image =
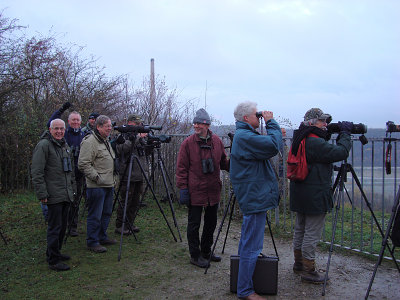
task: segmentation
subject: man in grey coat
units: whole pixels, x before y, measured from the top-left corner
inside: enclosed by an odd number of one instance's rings
[[[64,120],[58,119],[51,121],[49,130],[44,133],[35,148],[33,154],[31,172],[33,185],[38,199],[44,204],[48,206],[47,248],[46,255],[50,269],[58,271],[65,271],[70,269],[69,266],[62,262],[70,259],[70,256],[60,253],[67,225],[67,221],[69,208],[76,192],[76,188],[74,172],[74,163],[71,151],[64,138],[65,128]]]

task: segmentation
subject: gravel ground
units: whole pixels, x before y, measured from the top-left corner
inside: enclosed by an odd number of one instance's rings
[[[278,266],[278,295],[265,295],[266,299],[364,299],[377,258],[372,260],[353,254],[349,254],[334,250],[331,261],[329,273],[330,280],[326,288],[326,295],[322,296],[322,285],[314,285],[301,282],[300,276],[292,272],[293,254],[290,240],[280,239],[275,239],[280,259]],[[187,268],[171,270],[171,279],[160,288],[156,295],[152,295],[151,299],[237,299],[237,295],[230,292],[230,255],[237,254],[237,248],[240,237],[240,224],[232,224],[228,237],[225,252],[221,254],[225,230],[220,235],[215,253],[222,256],[222,262],[212,264],[205,275],[204,270],[189,264],[189,254],[187,258]],[[400,299],[400,275],[392,261],[385,261],[378,269],[370,294],[368,299]],[[317,267],[321,270],[325,270],[328,257],[328,253],[318,249],[317,258]],[[275,254],[270,236],[266,234],[264,242],[264,254],[271,256]],[[179,243],[180,247],[187,249],[187,243],[185,239],[183,243]],[[186,231],[182,226],[182,238],[185,238]]]

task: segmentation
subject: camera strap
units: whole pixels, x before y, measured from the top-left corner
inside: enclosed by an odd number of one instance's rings
[[[386,169],[386,173],[387,175],[391,174],[391,155],[392,145],[390,140],[389,142],[386,150],[385,165]]]

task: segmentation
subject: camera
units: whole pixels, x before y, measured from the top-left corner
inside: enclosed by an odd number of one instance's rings
[[[136,125],[123,125],[121,126],[114,126],[114,130],[116,130],[122,133],[134,132],[139,133],[148,133],[152,130],[162,130],[162,126],[158,126],[142,125],[144,126]]]
[[[357,123],[359,124],[353,124],[351,131],[352,134],[365,134],[367,131],[367,126],[361,123]],[[338,133],[341,131],[338,123],[331,123],[327,125],[327,131],[330,133]]]
[[[260,112],[256,112],[256,116],[257,118],[261,118],[262,116],[262,111],[258,111]]]
[[[386,132],[400,132],[400,125],[396,125],[394,122],[390,121],[386,122]]]

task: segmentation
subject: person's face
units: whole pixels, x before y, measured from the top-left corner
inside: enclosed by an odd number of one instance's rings
[[[95,118],[89,118],[89,124],[92,126],[94,126],[94,124],[96,120]]]
[[[52,127],[49,128],[50,133],[53,137],[53,138],[57,140],[61,140],[64,136],[65,132],[65,127],[63,122],[59,121],[56,121],[52,122]]]
[[[110,134],[112,129],[111,120],[108,120],[105,124],[101,125],[97,125],[97,129],[102,137],[105,138],[109,137]]]
[[[209,124],[199,123],[194,123],[193,125],[195,133],[196,134],[201,137],[206,137],[207,135],[208,130],[210,125]]]
[[[247,116],[244,116],[244,121],[248,123],[255,129],[257,129],[259,127],[260,123],[259,118],[256,117],[256,114],[257,110],[255,107],[253,113]]]
[[[74,129],[78,129],[80,127],[81,123],[81,116],[78,114],[73,114],[75,113],[71,114],[70,115],[68,119],[68,123],[70,127]]]
[[[326,129],[327,124],[326,120],[317,120],[317,122],[313,125],[321,129],[327,130]]]

